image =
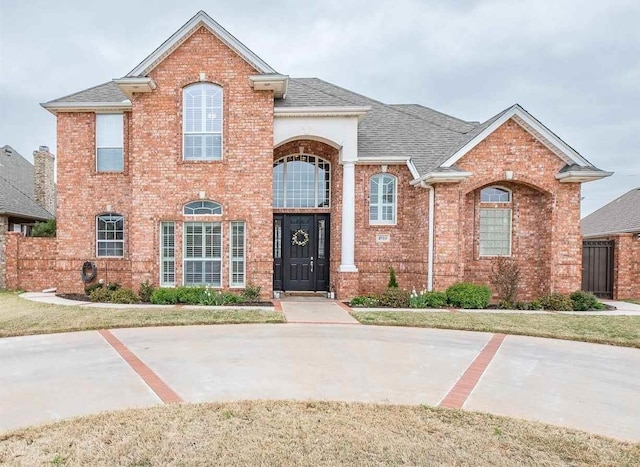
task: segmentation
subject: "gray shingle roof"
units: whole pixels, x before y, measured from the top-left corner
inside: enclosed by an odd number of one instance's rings
[[[640,232],[640,188],[635,188],[623,195],[607,204],[581,220],[582,235],[590,237],[615,233],[632,232]]]
[[[34,166],[8,145],[0,148],[0,215],[10,215],[30,218],[35,219],[46,219],[53,218],[53,215],[37,204],[34,200]]]
[[[46,104],[66,102],[73,103],[101,102],[108,103],[120,103],[128,99],[127,97],[114,82],[110,81],[105,83],[47,102]]]

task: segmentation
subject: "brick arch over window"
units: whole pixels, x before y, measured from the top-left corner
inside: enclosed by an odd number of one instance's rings
[[[529,294],[517,296],[521,300],[536,298],[549,292],[551,273],[551,224],[553,195],[530,184],[510,181],[500,181],[493,183],[485,183],[466,193],[463,211],[464,238],[468,239],[464,244],[464,280],[487,284],[496,256],[510,256],[517,264],[521,272],[521,290],[527,290]],[[483,212],[501,213],[508,210],[509,218],[508,226],[510,231],[508,254],[500,250],[500,238],[494,239],[492,245],[481,245],[481,230],[483,223],[481,216]],[[510,202],[482,201],[481,195],[483,189],[492,187],[503,188],[511,193]],[[492,233],[502,228],[490,222]],[[504,220],[506,216],[497,216]]]

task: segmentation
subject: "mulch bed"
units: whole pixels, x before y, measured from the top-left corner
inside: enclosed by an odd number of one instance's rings
[[[89,296],[85,294],[67,294],[59,293],[61,294],[56,294],[56,296],[70,300],[85,302],[92,302]],[[272,301],[261,301],[259,302],[247,302],[230,304],[225,306],[251,307],[262,306],[266,306],[270,307],[274,306]],[[180,306],[187,304],[178,304]],[[145,304],[151,304],[149,303],[142,303]]]

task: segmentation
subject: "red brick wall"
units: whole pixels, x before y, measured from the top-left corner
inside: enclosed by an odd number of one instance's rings
[[[489,284],[488,274],[492,260],[480,258],[478,252],[478,226],[479,190],[485,186],[500,185],[513,189],[512,255],[521,269],[522,283],[519,299],[530,299],[549,292],[569,292],[579,289],[581,274],[581,242],[579,222],[580,208],[580,184],[559,183],[555,176],[565,163],[516,123],[509,120],[456,163],[461,170],[472,172],[473,176],[461,183],[436,185],[434,282],[436,290],[442,290],[460,279]],[[505,181],[505,171],[513,171],[513,180]]]
[[[629,298],[640,299],[640,240],[635,234],[621,234],[611,238],[615,241],[614,258],[614,299],[625,299]]]
[[[37,291],[56,286],[56,276],[52,273],[56,268],[57,246],[57,238],[49,238],[23,237],[21,233],[9,232],[7,236],[6,248],[7,270],[6,274],[7,282],[7,289],[14,290],[19,289],[29,291]]]
[[[265,297],[271,295],[272,283],[271,229],[264,227],[272,225],[271,197],[273,134],[273,95],[269,92],[254,92],[247,78],[257,72],[205,29],[200,28],[150,73],[158,88],[151,93],[134,95],[132,112],[125,114],[125,172],[117,174],[95,173],[95,115],[91,113],[60,113],[58,117],[58,185],[59,291],[76,292],[82,290],[82,283],[76,279],[82,263],[88,260],[95,261],[99,269],[98,276],[105,279],[106,270],[110,279],[135,288],[144,280],[159,283],[159,221],[176,221],[176,277],[179,282],[182,277],[182,239],[183,205],[199,198],[199,192],[205,192],[205,197],[223,204],[223,215],[199,220],[214,220],[223,222],[223,288],[229,288],[229,221],[239,220],[247,222],[247,282],[261,286]],[[182,161],[182,87],[199,81],[200,72],[206,73],[206,81],[215,83],[223,87],[223,160],[206,162]],[[105,261],[95,257],[95,216],[108,210],[125,216],[125,258]]]

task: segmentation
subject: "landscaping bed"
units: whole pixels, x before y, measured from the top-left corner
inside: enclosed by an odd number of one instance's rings
[[[332,402],[251,401],[247,402],[200,404],[180,404],[99,414],[11,432],[0,436],[0,463],[14,465],[116,465],[139,466],[172,465],[296,465],[307,466],[330,465],[453,465],[466,466],[489,465],[503,466],[540,465],[640,465],[640,445],[616,440],[556,426],[482,413],[422,406],[404,406]]]

